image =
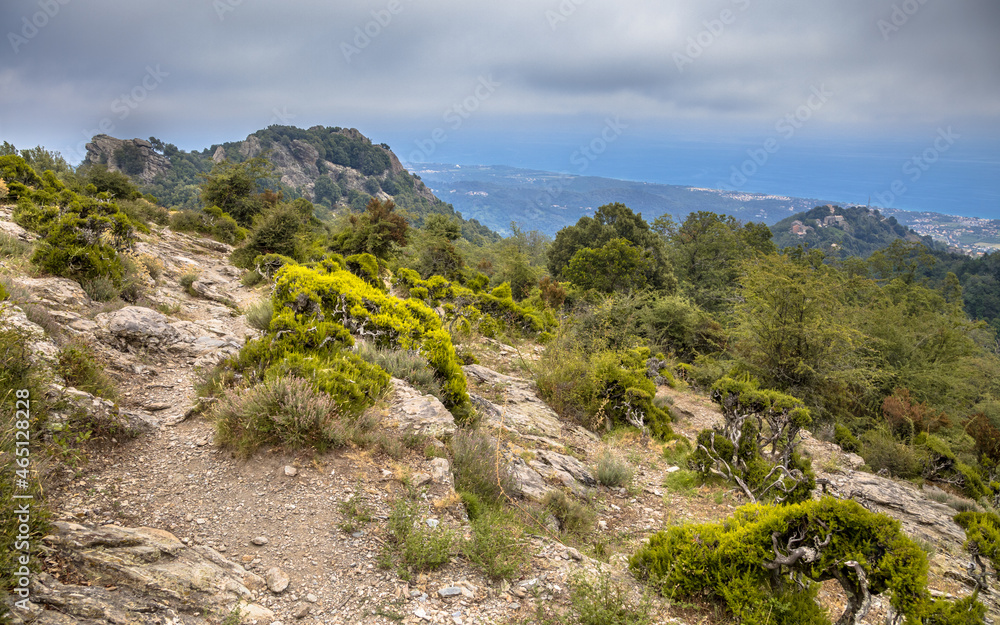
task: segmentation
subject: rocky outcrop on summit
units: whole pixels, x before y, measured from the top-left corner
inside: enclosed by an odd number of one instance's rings
[[[91,142],[86,145],[87,153],[84,162],[94,164],[104,164],[112,171],[120,171],[140,180],[145,183],[149,183],[158,175],[170,169],[171,164],[168,158],[154,151],[152,145],[147,141],[137,138],[129,140],[122,140],[103,134],[93,136]]]

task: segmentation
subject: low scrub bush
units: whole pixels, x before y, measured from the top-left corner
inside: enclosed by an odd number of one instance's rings
[[[497,505],[517,493],[516,483],[508,466],[503,459],[502,454],[498,457],[495,439],[481,431],[457,430],[451,441],[451,446],[456,490],[473,494],[484,502]]]
[[[595,471],[595,477],[599,484],[610,487],[624,487],[630,484],[634,476],[635,470],[628,462],[609,451],[606,451],[599,456]]]
[[[876,473],[886,472],[892,476],[904,479],[912,479],[920,476],[927,461],[926,451],[899,442],[887,427],[880,427],[865,432],[861,435],[862,449],[861,454],[869,468]]]
[[[92,348],[85,343],[76,341],[62,347],[59,352],[55,370],[65,381],[67,385],[103,398],[111,400],[117,400],[119,393],[115,385],[97,362],[97,358]]]
[[[372,346],[368,343],[358,343],[357,348],[357,354],[365,360],[380,367],[394,377],[404,380],[416,389],[422,392],[439,398],[443,397],[441,386],[437,379],[435,372],[426,361],[418,353],[404,350],[380,349]]]
[[[193,297],[198,297],[198,293],[193,289],[193,285],[198,279],[200,275],[196,272],[188,272],[181,275],[179,279],[179,284],[187,294]]]
[[[117,203],[121,211],[125,213],[132,222],[139,224],[145,224],[154,223],[163,226],[167,225],[170,221],[170,212],[165,208],[157,205],[145,199],[134,199],[126,200],[118,199]]]
[[[547,493],[541,502],[543,507],[551,513],[557,520],[562,532],[569,534],[584,535],[592,530],[596,516],[595,512],[584,504],[576,501],[562,491],[555,490]]]
[[[847,426],[837,422],[834,427],[834,442],[841,447],[842,450],[849,453],[861,453],[862,449],[862,445]]]
[[[248,306],[245,313],[248,325],[254,328],[265,332],[269,330],[271,320],[273,316],[273,304],[270,298],[266,298],[253,303]]]
[[[914,622],[938,622],[957,623],[966,621],[922,621],[923,616],[950,611],[955,604],[930,598],[926,588],[928,563],[925,553],[902,532],[898,522],[886,516],[869,512],[853,501],[827,498],[780,506],[747,505],[737,510],[732,517],[721,523],[692,524],[657,532],[630,560],[630,567],[640,578],[647,579],[664,596],[675,598],[715,598],[744,625],[771,623],[830,623],[816,604],[814,591],[802,593],[799,585],[803,583],[809,588],[821,580],[836,579],[843,587],[848,603],[840,622],[859,622],[868,608],[862,597],[886,593],[894,610]],[[786,603],[794,592],[803,596]]]
[[[387,294],[347,271],[338,258],[326,258],[311,268],[299,265],[285,267],[277,273],[275,285],[275,305],[305,319],[310,319],[320,314],[328,321],[380,348],[418,351],[434,371],[440,385],[444,404],[461,423],[472,421],[473,412],[466,381],[449,335],[442,329],[439,317],[428,307],[411,299],[404,301]]]
[[[227,395],[213,406],[210,413],[216,424],[217,438],[220,444],[233,448],[239,457],[246,458],[264,444],[281,445],[291,449],[312,447],[321,452],[330,448],[346,446],[357,434],[371,430],[371,423],[344,413],[335,398],[317,390],[312,382],[293,376],[275,376],[250,387]]]
[[[404,498],[396,502],[388,520],[388,540],[381,558],[382,564],[388,568],[395,564],[397,571],[401,578],[409,580],[413,574],[436,569],[449,563],[457,541],[455,532],[439,526],[433,528],[420,521],[418,502]]]
[[[756,380],[748,377],[734,378],[726,376],[713,385],[712,398],[723,409],[724,425],[713,430],[704,430],[698,434],[695,450],[688,459],[688,466],[706,476],[714,475],[736,483],[753,503],[760,500],[787,503],[802,501],[810,497],[816,481],[809,460],[800,457],[795,449],[800,431],[811,422],[810,413],[798,399],[774,390],[760,389]]]
[[[524,530],[513,513],[500,507],[488,506],[479,509],[474,518],[470,513],[471,529],[471,538],[464,546],[464,553],[472,563],[491,579],[496,580],[506,579],[511,580],[519,578],[529,561],[530,555],[524,543]]]
[[[588,354],[567,336],[548,345],[541,361],[536,381],[541,397],[562,416],[573,419],[594,430],[622,425],[630,425],[648,430],[655,437],[666,440],[673,437],[669,412],[655,403],[656,385],[647,375],[646,363],[650,356],[648,348],[600,351]]]
[[[118,297],[118,289],[116,288],[113,280],[104,276],[98,276],[89,280],[84,280],[80,283],[83,289],[92,300],[100,302],[108,302]]]

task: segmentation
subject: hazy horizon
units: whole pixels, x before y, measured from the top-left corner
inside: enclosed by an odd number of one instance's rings
[[[403,161],[498,164],[631,179],[792,195],[830,195],[854,202],[878,194],[900,208],[967,212],[1000,218],[1000,77],[995,66],[1000,54],[1000,5],[993,1],[859,0],[820,4],[778,0],[765,4],[753,0],[683,1],[664,5],[633,0],[612,4],[583,0],[522,0],[491,6],[447,0],[376,0],[343,7],[313,0],[277,5],[230,0],[182,0],[168,4],[106,0],[82,4],[61,0],[14,0],[0,5],[5,51],[0,71],[0,138],[21,148],[44,145],[78,164],[92,135],[103,132],[120,138],[155,136],[188,151],[239,139],[271,124],[356,127],[377,143],[387,142]]]

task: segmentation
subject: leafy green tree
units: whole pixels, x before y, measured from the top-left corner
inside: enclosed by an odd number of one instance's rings
[[[730,310],[738,298],[737,285],[743,262],[755,255],[773,253],[776,249],[772,242],[770,229],[764,224],[741,223],[734,217],[702,211],[690,214],[679,226],[668,216],[656,219],[653,226],[668,242],[669,256],[681,288],[697,305],[711,312]]]
[[[848,385],[871,386],[870,371],[863,369],[862,354],[857,350],[862,334],[851,324],[840,298],[849,286],[840,272],[819,262],[817,257],[773,254],[756,258],[747,264],[741,283],[743,300],[736,308],[736,352],[746,368],[765,385],[800,397],[823,414],[843,412]]]
[[[20,154],[29,165],[37,172],[52,171],[61,177],[72,172],[72,168],[59,152],[47,150],[40,145],[35,147],[21,150]]]
[[[592,289],[605,293],[619,291],[626,292],[640,290],[647,286],[654,271],[654,260],[623,238],[614,238],[598,249],[588,248],[579,249],[573,256],[563,274],[571,282],[584,289]]]
[[[120,171],[110,171],[104,164],[93,164],[87,166],[84,172],[84,182],[90,185],[94,185],[96,192],[105,192],[110,193],[112,198],[119,199],[133,199],[141,197],[141,193],[128,176]]]
[[[263,156],[258,156],[241,163],[222,161],[214,166],[201,185],[201,197],[206,206],[217,206],[235,219],[240,226],[247,227],[252,224],[254,216],[263,211],[264,203],[259,194],[264,189],[263,184],[274,177],[272,164]]]
[[[314,201],[318,204],[331,205],[337,202],[341,196],[341,188],[327,176],[320,176],[316,181],[314,185]]]
[[[381,261],[385,261],[397,255],[400,249],[408,245],[409,225],[405,218],[396,211],[396,206],[392,200],[380,200],[372,197],[363,214],[351,214],[348,219],[348,226],[336,235],[333,247],[346,255],[370,253]]]
[[[566,227],[559,231],[548,252],[548,268],[551,275],[562,278],[574,255],[580,250],[586,248],[596,249],[601,248],[613,239],[620,238],[641,251],[643,256],[651,261],[647,281],[651,288],[671,291],[677,286],[663,241],[642,217],[620,202],[601,206],[592,217],[583,217],[573,226]]]

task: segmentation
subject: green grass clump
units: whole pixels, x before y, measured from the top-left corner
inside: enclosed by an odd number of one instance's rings
[[[99,397],[110,400],[117,400],[119,395],[118,390],[112,381],[98,364],[96,356],[92,348],[85,343],[76,341],[62,347],[59,352],[55,370],[66,382],[67,386],[71,386]]]
[[[386,568],[392,568],[394,564],[401,579],[410,580],[413,574],[437,569],[450,562],[457,538],[454,532],[440,526],[432,528],[419,520],[419,504],[411,498],[400,498],[394,505],[387,524],[388,540],[379,561]]]
[[[495,504],[503,502],[509,497],[513,497],[517,491],[515,482],[507,464],[501,455],[498,461],[495,440],[487,434],[478,430],[460,430],[455,433],[451,443],[456,490],[474,494],[485,503]]]
[[[529,553],[524,544],[524,530],[512,512],[499,507],[480,507],[474,517],[470,514],[472,533],[470,541],[464,545],[464,551],[469,560],[486,575],[493,580],[511,580],[519,578],[529,560]]]
[[[269,328],[274,311],[272,302],[270,298],[265,298],[248,306],[245,313],[248,325],[256,329],[266,332]]]
[[[328,394],[317,390],[312,382],[293,376],[276,376],[255,385],[227,395],[213,406],[210,414],[215,421],[217,438],[220,444],[233,448],[238,457],[246,458],[264,444],[280,445],[293,449],[309,446],[321,452],[327,449],[345,446],[359,434],[369,431],[373,425],[370,421],[344,413],[336,400]]]
[[[599,457],[595,472],[595,476],[599,484],[609,487],[624,487],[629,485],[633,478],[635,471],[633,467],[626,461],[608,451],[604,451]]]
[[[371,522],[373,518],[370,511],[360,499],[358,494],[354,494],[347,501],[339,503],[338,508],[345,519],[338,526],[340,530],[346,533],[352,533]]]
[[[582,535],[590,532],[593,528],[596,516],[595,512],[584,504],[577,502],[561,491],[554,490],[547,493],[541,502],[543,507],[549,511],[558,521],[561,531],[568,534]]]
[[[31,251],[32,246],[5,232],[0,232],[0,257],[9,258],[27,258]]]

